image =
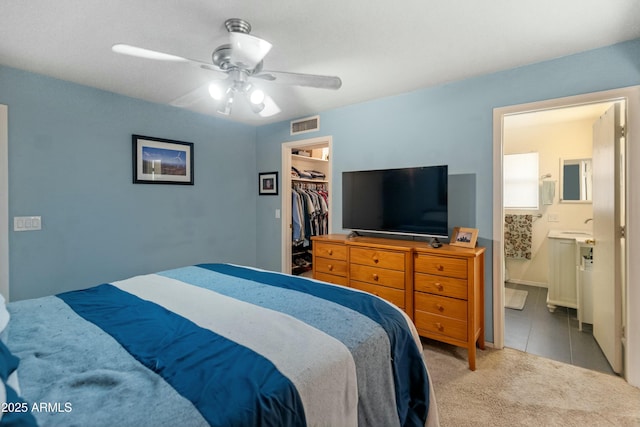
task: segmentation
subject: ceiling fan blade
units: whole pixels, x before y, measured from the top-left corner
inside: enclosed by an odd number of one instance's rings
[[[277,83],[284,84],[336,90],[340,88],[342,84],[342,82],[340,78],[336,76],[330,76],[307,74],[276,71],[263,71],[260,73],[252,76]]]
[[[263,109],[258,113],[261,117],[269,117],[277,114],[281,112],[281,110],[275,102],[269,95],[265,95],[264,104],[265,105]]]
[[[112,51],[116,53],[140,58],[163,61],[174,62],[182,62],[190,64],[206,70],[215,72],[220,74],[219,78],[224,78],[228,75],[211,64],[175,55],[162,52],[134,46],[126,44],[116,44],[112,46]]]
[[[181,108],[187,108],[200,101],[207,99],[208,91],[207,92],[208,84],[206,84],[195,89],[171,101],[170,105]]]

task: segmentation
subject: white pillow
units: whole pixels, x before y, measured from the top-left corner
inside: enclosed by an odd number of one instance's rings
[[[18,374],[17,369],[15,371],[10,374],[6,382],[6,385],[11,387],[16,393],[19,397],[21,394],[21,392],[18,378]]]
[[[10,315],[6,307],[4,295],[0,294],[0,333],[4,330],[9,322],[10,316]]]

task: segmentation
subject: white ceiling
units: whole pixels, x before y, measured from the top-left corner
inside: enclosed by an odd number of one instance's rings
[[[0,4],[0,64],[31,71],[153,102],[167,104],[198,88],[203,98],[189,108],[205,114],[216,115],[212,99],[206,99],[206,86],[213,73],[181,63],[160,62],[114,54],[111,49],[112,44],[125,43],[208,62],[215,47],[229,42],[224,20],[234,17],[246,19],[253,26],[252,34],[272,42],[273,48],[264,61],[264,69],[341,76],[344,85],[337,91],[295,87],[264,83],[264,87],[282,109],[281,113],[268,119],[258,117],[236,102],[230,120],[256,125],[302,117],[325,110],[559,57],[640,37],[640,2],[636,0],[406,0],[391,2],[380,0],[206,0],[3,0]]]

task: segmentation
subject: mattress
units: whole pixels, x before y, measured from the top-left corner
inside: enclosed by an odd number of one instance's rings
[[[201,264],[141,276],[48,297],[8,303],[10,319],[2,335],[9,351],[19,359],[17,401],[11,408],[20,409],[40,426],[372,426],[414,426],[437,425],[437,408],[415,327],[403,312],[382,299],[366,293],[305,278],[230,264]]]

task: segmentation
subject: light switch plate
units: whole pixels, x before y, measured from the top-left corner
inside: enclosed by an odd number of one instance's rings
[[[41,230],[41,216],[22,216],[18,217],[14,217],[14,231],[32,231]]]

